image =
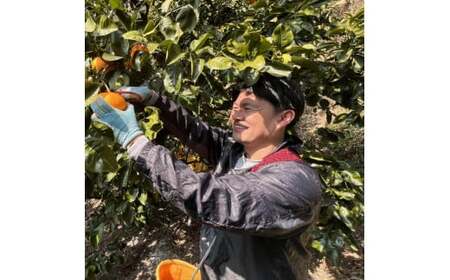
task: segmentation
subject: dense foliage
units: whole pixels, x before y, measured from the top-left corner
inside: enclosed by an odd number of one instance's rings
[[[353,130],[364,127],[364,44],[363,9],[338,19],[334,16],[331,0],[277,0],[220,1],[146,0],[86,0],[85,49],[86,71],[85,94],[87,106],[100,91],[117,89],[121,86],[146,84],[180,102],[210,124],[225,127],[230,103],[228,92],[232,88],[254,83],[262,71],[277,76],[285,76],[298,82],[306,94],[307,104],[317,112],[324,111],[328,125],[316,129],[316,141],[306,141],[302,157],[313,165],[320,173],[324,183],[327,187],[318,225],[313,231],[312,247],[337,264],[342,248],[359,249],[353,234],[363,221],[363,183],[361,162],[351,160],[343,153]],[[125,152],[113,140],[112,132],[102,124],[90,121],[91,110],[85,106],[86,199],[95,198],[100,199],[100,205],[86,226],[86,278],[93,278],[106,272],[112,264],[121,261],[122,236],[111,234],[119,228],[137,229],[151,222],[159,197],[134,169]],[[156,107],[137,108],[137,116],[143,130],[148,137],[171,148],[178,157],[185,160],[197,171],[208,169],[201,159],[165,133]],[[104,253],[104,246],[108,246],[108,254]]]

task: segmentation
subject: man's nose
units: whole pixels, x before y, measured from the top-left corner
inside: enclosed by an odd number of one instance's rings
[[[244,118],[244,114],[243,114],[242,110],[233,110],[230,115],[230,119],[237,120],[242,120]]]

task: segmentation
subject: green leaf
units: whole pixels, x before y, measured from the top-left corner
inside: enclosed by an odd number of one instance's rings
[[[340,199],[352,201],[355,197],[355,194],[351,192],[347,191],[341,191],[334,189],[333,188],[333,193]]]
[[[317,153],[312,153],[314,154],[307,154],[306,157],[308,160],[313,162],[325,164],[331,164],[334,162],[330,160],[325,158],[325,157]]]
[[[130,45],[128,40],[123,40],[122,34],[120,31],[118,31],[111,33],[111,46],[110,44],[111,49],[106,50],[119,56],[126,56],[128,53],[129,45]]]
[[[201,56],[204,54],[208,54],[212,56],[216,56],[215,55],[214,49],[210,46],[205,46],[205,47],[198,49],[195,53],[196,55]]]
[[[159,46],[159,44],[157,43],[148,43],[147,46],[147,48],[150,54],[154,52]]]
[[[144,109],[146,116],[142,122],[142,125],[145,136],[151,140],[155,139],[159,131],[163,128],[163,124],[159,117],[159,111],[156,107],[148,106]]]
[[[120,56],[116,56],[112,54],[108,53],[103,53],[102,55],[102,59],[106,61],[111,62],[118,61],[124,58],[125,57]]]
[[[307,22],[303,22],[302,24],[302,28],[306,30],[311,34],[314,34],[314,27],[311,23]]]
[[[106,146],[102,146],[95,150],[91,150],[86,158],[86,169],[94,173],[104,173],[113,172],[117,171],[119,167],[115,158],[115,154],[114,154],[113,150]]]
[[[269,1],[265,0],[258,0],[254,1],[251,5],[253,8],[253,9],[257,9],[261,8],[266,7],[268,3],[267,2]]]
[[[146,192],[142,192],[139,196],[138,200],[144,207],[147,203],[147,200],[148,196]]]
[[[197,24],[199,19],[199,15],[198,10],[196,10],[192,7],[193,6],[189,4],[184,6],[183,6],[179,12],[176,17],[176,22],[178,22],[180,26],[181,30],[183,30],[183,32],[189,32],[193,30]]]
[[[205,60],[203,59],[193,60],[191,57],[191,78],[195,84],[200,75],[203,71],[205,63]]]
[[[294,44],[290,45],[284,49],[287,53],[288,52],[292,54],[297,53],[302,53],[309,54],[314,52],[317,48],[313,44],[309,43],[306,44],[300,45],[298,45]]]
[[[168,12],[170,8],[170,6],[172,2],[172,0],[165,0],[161,6],[161,10],[163,14],[164,12],[164,14]]]
[[[344,181],[340,173],[336,170],[332,170],[330,174],[330,185],[333,186],[337,186],[341,184]]]
[[[99,24],[97,25],[97,29],[96,31],[98,36],[105,36],[109,34],[118,30],[118,28],[116,24],[110,19],[107,16],[103,15],[100,18]]]
[[[199,95],[199,87],[191,86],[190,87],[182,91],[180,95],[177,97],[180,99],[178,99],[183,105],[192,110],[193,108],[194,110],[194,105],[196,104],[198,93]]]
[[[94,32],[96,28],[96,24],[90,14],[88,12],[85,24],[85,32],[91,33],[89,32]]]
[[[85,106],[87,106],[91,104],[94,100],[90,100],[92,96],[95,96],[95,100],[96,99],[96,95],[99,91],[102,85],[101,83],[95,82],[96,81],[90,82],[86,81],[85,84]],[[90,101],[88,104],[88,100]]]
[[[206,64],[207,67],[212,70],[226,70],[232,67],[232,65],[234,60],[228,57],[220,56],[218,57],[216,57],[209,60],[208,61]]]
[[[346,207],[340,206],[336,206],[336,208],[337,208],[334,213],[336,217],[340,219],[351,231],[354,231],[353,223],[349,220],[350,212]],[[336,211],[337,210],[337,213]]]
[[[273,62],[266,62],[266,64],[261,71],[266,72],[276,77],[288,77],[291,75],[292,69],[290,66],[276,61],[271,61]]]
[[[183,72],[181,68],[178,64],[172,64],[166,68],[165,73],[164,79],[163,81],[165,89],[170,93],[176,93],[180,92],[182,83]]]
[[[126,195],[126,198],[129,203],[131,203],[135,201],[138,196],[139,192],[139,189],[137,188],[133,188],[131,192],[127,191],[125,195]]]
[[[243,57],[247,55],[249,47],[249,45],[247,42],[243,41],[233,40],[228,40],[226,44],[226,50],[233,54],[237,56]]]
[[[361,73],[363,69],[364,65],[364,57],[357,55],[352,59],[352,66],[355,73]]]
[[[126,29],[127,30],[131,29],[133,24],[132,19],[129,14],[121,9],[116,9],[114,11],[117,17],[120,21],[121,22],[125,25]]]
[[[112,9],[121,9],[122,7],[122,1],[120,0],[109,0],[110,5]]]
[[[292,56],[290,54],[286,53],[285,53],[283,54],[282,55],[282,62],[285,64],[291,63],[292,59]]]
[[[341,172],[341,173],[345,181],[350,183],[356,186],[363,186],[363,180],[360,175],[357,171],[353,171],[345,170]]]
[[[116,172],[111,172],[107,173],[105,180],[105,182],[110,182],[116,177],[118,173]]]
[[[114,91],[115,90],[123,86],[125,86],[129,85],[130,81],[130,80],[129,76],[125,73],[118,71],[117,70],[109,80],[108,83],[109,88]]]
[[[143,32],[143,36],[147,36],[150,35],[156,31],[156,27],[154,22],[152,20],[148,20],[148,21],[145,27],[144,28]]]
[[[312,248],[313,248],[319,252],[322,253],[324,249],[324,247],[320,241],[318,240],[314,240],[311,244]]]
[[[290,27],[287,25],[281,23],[273,30],[272,37],[273,43],[277,44],[280,48],[283,48],[291,44],[294,40],[294,35]]]
[[[122,35],[124,39],[140,42],[146,43],[146,40],[141,32],[136,30],[132,30],[127,32]]]
[[[258,71],[260,71],[265,65],[265,61],[264,56],[260,55],[258,55],[253,61],[246,60],[242,63],[238,63],[237,66],[238,70],[241,71],[247,68],[248,67],[252,68]]]
[[[176,43],[172,43],[167,50],[166,55],[166,65],[170,65],[176,63],[180,60],[185,56],[185,53],[181,51],[181,49]]]
[[[160,32],[162,33],[166,40],[171,40],[175,42],[178,42],[178,40],[181,36],[183,33],[178,24],[174,24],[172,20],[168,17],[163,17],[160,22]]]
[[[268,39],[264,37],[260,37],[260,39],[258,43],[254,46],[254,50],[256,50],[256,55],[263,55],[269,53],[273,48],[272,44]],[[252,52],[253,54],[253,51]]]
[[[194,9],[198,9],[200,5],[200,0],[193,0],[192,3],[193,1],[192,6],[193,4]]]
[[[239,74],[241,78],[247,86],[251,86],[256,83],[259,78],[260,75],[259,72],[252,68],[247,68]]]
[[[206,34],[202,34],[198,39],[194,40],[190,43],[190,50],[194,52],[198,50],[203,47],[206,42],[211,36],[211,34],[209,33],[204,33]]]
[[[92,231],[91,239],[91,243],[94,247],[98,247],[102,239],[104,230],[104,225],[105,224],[101,223]]]
[[[314,71],[319,71],[319,68],[318,63],[308,59],[301,56],[291,56],[292,62],[293,63],[300,66],[304,68],[310,69]]]
[[[347,51],[343,50],[338,51],[336,54],[336,58],[338,63],[346,63],[349,59],[351,56],[353,52],[353,49],[348,49]]]

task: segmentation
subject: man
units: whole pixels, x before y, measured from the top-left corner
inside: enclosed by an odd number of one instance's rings
[[[263,74],[254,86],[242,89],[234,95],[230,118],[232,132],[211,127],[190,115],[183,107],[144,87],[130,87],[119,90],[129,100],[133,99],[161,109],[160,116],[168,130],[215,167],[212,172],[196,173],[183,162],[175,159],[165,147],[151,143],[139,129],[132,104],[124,111],[113,109],[100,98],[91,105],[97,119],[111,127],[118,142],[127,149],[131,158],[136,160],[139,171],[152,182],[157,191],[185,213],[202,220],[200,248],[201,256],[200,267],[202,279],[252,279],[256,280],[275,279],[305,279],[304,268],[308,254],[300,237],[313,222],[318,213],[321,190],[320,180],[315,171],[302,161],[298,155],[301,140],[286,133],[286,129],[293,126],[303,112],[304,106],[304,97],[294,84],[285,79]]]

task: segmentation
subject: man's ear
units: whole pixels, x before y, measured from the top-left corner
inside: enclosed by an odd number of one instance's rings
[[[285,110],[281,113],[279,121],[279,125],[282,126],[286,127],[292,122],[295,117],[295,111],[290,109],[286,110]]]

